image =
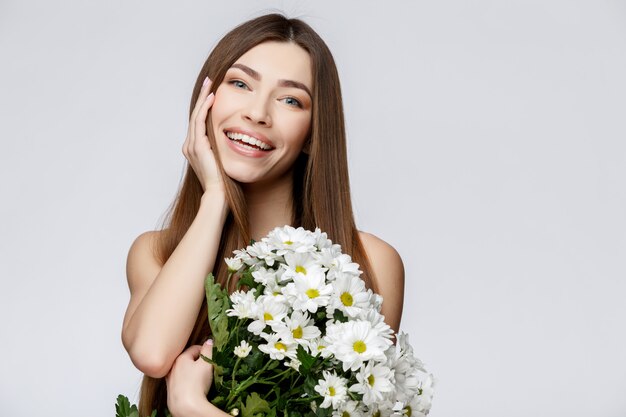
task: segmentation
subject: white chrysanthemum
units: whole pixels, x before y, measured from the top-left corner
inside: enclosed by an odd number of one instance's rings
[[[326,283],[323,275],[308,275],[304,277],[296,275],[293,282],[289,283],[281,290],[294,310],[316,312],[319,307],[325,307],[329,303],[332,290],[332,286]]]
[[[358,382],[350,387],[349,391],[357,392],[363,394],[363,402],[368,406],[383,400],[383,393],[392,392],[394,388],[391,380],[393,376],[391,369],[379,363],[370,360],[366,366],[361,368],[356,375]]]
[[[240,270],[243,266],[243,262],[241,258],[234,257],[232,258],[226,258],[224,259],[228,267],[228,271],[231,272],[236,272]]]
[[[334,372],[323,371],[323,379],[319,380],[318,383],[314,388],[316,392],[323,396],[324,400],[320,405],[321,408],[327,408],[332,405],[334,409],[338,408],[347,398],[346,379],[339,376]]]
[[[364,411],[360,405],[357,401],[349,400],[340,405],[338,409],[333,411],[332,417],[361,417],[364,415],[363,412]]]
[[[318,249],[319,250],[321,250],[332,247],[332,242],[329,238],[328,240],[327,234],[326,232],[322,232],[321,229],[316,227],[314,232],[313,233],[316,242],[315,245]]]
[[[353,262],[350,256],[346,254],[341,253],[333,259],[331,264],[328,268],[328,279],[333,280],[338,277],[345,276],[360,276],[362,273],[359,268],[358,264]]]
[[[311,355],[316,356],[320,353],[322,358],[326,358],[330,356],[332,354],[326,347],[325,343],[322,338],[318,338],[311,340],[309,343],[309,351]]]
[[[367,310],[362,310],[357,317],[357,318],[361,320],[370,322],[375,329],[384,337],[392,340],[393,334],[393,330],[384,320],[384,316],[374,309]]]
[[[375,403],[368,407],[367,416],[388,417],[392,416],[394,412],[393,408],[394,404],[388,399],[384,399],[383,401]]]
[[[232,303],[232,308],[225,311],[228,316],[234,316],[241,319],[255,317],[257,305],[256,303],[255,296],[256,289],[254,288],[246,292],[240,291],[235,291],[229,296]]]
[[[259,283],[265,286],[269,284],[269,283],[273,283],[277,282],[276,271],[272,269],[268,269],[264,267],[260,267],[260,268],[252,272],[252,276],[255,282]]]
[[[244,358],[248,356],[252,349],[252,346],[249,344],[244,340],[242,340],[240,344],[234,348],[234,354],[240,358]]]
[[[273,331],[277,333],[282,338],[291,342],[294,342],[308,347],[311,340],[321,337],[321,332],[317,326],[316,328],[314,321],[306,312],[295,311],[289,316],[285,317],[284,321],[281,322],[272,327]]]
[[[307,253],[288,253],[284,255],[285,264],[281,264],[283,271],[280,280],[283,282],[290,280],[297,276],[304,278],[309,278],[316,275],[324,277],[325,270],[311,254]]]
[[[276,255],[283,255],[289,252],[296,252],[301,253],[315,251],[315,246],[316,240],[313,233],[301,227],[295,228],[287,225],[283,227],[278,227],[271,231],[266,238],[263,238],[263,241],[270,245],[272,248],[277,250]]]
[[[339,276],[333,284],[333,292],[330,303],[327,308],[327,313],[331,316],[337,308],[349,317],[354,318],[358,316],[360,312],[371,308],[370,299],[370,295],[367,291],[363,280],[355,276]]]
[[[262,266],[264,261],[269,267],[273,266],[276,261],[280,260],[281,256],[273,252],[273,248],[267,243],[263,241],[259,242],[256,242],[252,245],[248,246],[246,250],[251,257],[251,261],[245,262],[250,265]]]
[[[382,336],[378,330],[372,327],[370,322],[358,320],[342,323],[336,323],[326,327],[327,334],[325,340],[327,344],[327,348],[342,364],[344,372],[349,369],[355,371],[366,361],[370,360],[385,361],[386,357],[384,353],[387,348],[392,344],[391,340]]]
[[[434,380],[433,375],[429,374],[426,379],[420,382],[420,387],[419,394],[412,397],[409,401],[403,408],[404,415],[414,417],[425,417],[429,413],[432,403]]]
[[[297,371],[299,371],[299,366],[300,368],[301,363],[297,358],[293,358],[288,361],[284,362],[285,366],[291,367],[293,369]]]
[[[258,336],[264,330],[266,326],[275,324],[281,321],[287,314],[288,309],[285,304],[277,302],[273,297],[262,295],[256,300],[255,314],[253,317],[256,319],[250,323],[247,328],[248,330]]]
[[[261,337],[266,340],[267,344],[259,344],[258,347],[260,351],[269,355],[271,359],[282,360],[286,358],[295,359],[296,357],[296,351],[297,345],[281,339],[276,333],[269,334],[262,332]]]
[[[281,303],[285,304],[287,300],[285,296],[282,293],[282,287],[279,283],[275,282],[270,282],[263,288],[263,294],[274,299],[275,302]]]
[[[397,400],[404,402],[408,401],[419,392],[421,384],[421,375],[426,372],[422,362],[414,356],[413,350],[408,341],[408,335],[403,332],[397,336],[398,342],[396,346],[386,352],[387,360],[386,365],[390,367],[394,373],[395,388],[396,392],[395,396]]]

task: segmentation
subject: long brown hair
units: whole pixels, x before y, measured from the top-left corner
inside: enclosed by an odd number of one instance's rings
[[[306,145],[307,151],[300,154],[294,165],[292,226],[313,230],[318,227],[324,232],[360,265],[366,285],[376,291],[371,267],[355,224],[350,193],[343,107],[338,74],[332,54],[325,43],[309,25],[298,19],[289,19],[279,14],[268,14],[243,23],[225,35],[215,47],[202,67],[195,84],[190,104],[190,116],[206,76],[211,79],[213,92],[221,83],[226,72],[236,60],[254,46],[268,41],[293,42],[308,52],[311,58],[314,83],[311,127]],[[207,116],[207,134],[223,179],[230,212],[225,222],[213,272],[219,282],[225,285],[227,269],[223,259],[232,256],[233,250],[244,247],[250,243],[248,215],[244,194],[238,183],[226,175],[218,154],[212,127],[211,118]],[[197,214],[203,192],[201,184],[192,168],[188,165],[181,187],[164,220],[156,250],[163,265],[181,240]],[[149,415],[154,408],[161,414],[166,406],[167,395],[164,378],[143,377],[139,407],[141,416]],[[205,300],[186,346],[202,343],[210,333]]]

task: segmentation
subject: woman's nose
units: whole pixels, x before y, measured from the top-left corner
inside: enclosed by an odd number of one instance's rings
[[[263,97],[257,97],[252,99],[246,109],[244,110],[243,117],[251,122],[256,124],[260,124],[266,126],[271,126],[271,117],[268,110],[268,99]]]

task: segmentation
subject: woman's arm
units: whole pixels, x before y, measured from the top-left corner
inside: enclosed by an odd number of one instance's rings
[[[213,270],[223,227],[228,211],[228,207],[225,197],[220,192],[205,192],[195,219],[166,263],[161,268],[153,253],[152,248],[156,233],[150,232],[140,235],[130,248],[127,263],[127,275],[131,296],[124,320],[122,334],[122,341],[134,365],[145,374],[154,377],[162,377],[168,372],[177,356],[182,352],[197,318],[204,296],[204,281],[208,273]]]
[[[385,317],[385,322],[397,333],[399,330],[403,308],[404,294],[404,281],[405,275],[403,262],[397,251],[390,245],[381,239],[371,234],[364,232],[360,232],[360,237],[371,263],[374,272],[379,295],[383,297],[381,312]]]
[[[191,115],[186,139],[182,147],[182,151],[201,184],[204,193],[196,216],[189,228],[165,264],[161,265],[156,259],[152,249],[156,233],[144,233],[137,238],[129,250],[127,265],[127,276],[131,294],[122,329],[122,341],[136,367],[148,376],[160,378],[168,372],[177,356],[181,353],[195,324],[204,295],[204,281],[208,273],[213,270],[223,228],[229,210],[225,195],[223,182],[206,131],[206,118],[216,96],[210,92],[212,82],[206,77]]]

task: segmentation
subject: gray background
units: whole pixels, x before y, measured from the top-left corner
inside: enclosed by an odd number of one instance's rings
[[[432,417],[626,416],[626,143],[626,3],[622,1],[375,1],[243,1],[229,2],[67,1],[63,2],[2,0],[0,4],[0,220],[0,274],[0,402],[2,415],[113,416],[115,395],[123,393],[134,399],[141,381],[121,345],[120,328],[128,297],[124,268],[128,248],[138,233],[155,228],[175,194],[185,162],[180,149],[186,133],[188,105],[195,77],[214,43],[236,24],[275,8],[305,19],[328,43],[335,56],[342,81],[348,129],[352,189],[359,228],[375,234],[392,244],[404,258],[407,282],[403,326],[418,353],[438,378]]]

